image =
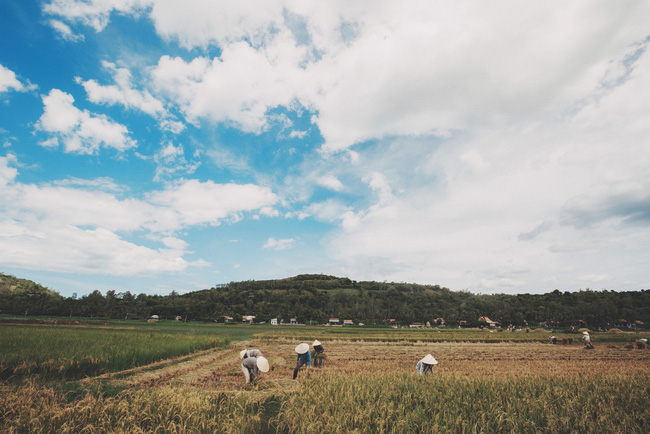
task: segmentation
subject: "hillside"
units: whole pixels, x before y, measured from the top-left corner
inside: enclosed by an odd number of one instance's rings
[[[26,280],[0,274],[4,286],[0,293],[1,313],[76,316],[114,318],[145,318],[154,314],[170,319],[178,316],[188,320],[219,322],[228,316],[239,322],[243,316],[254,315],[256,322],[269,321],[273,318],[288,320],[295,318],[302,323],[325,323],[332,317],[370,324],[385,324],[393,320],[397,323],[429,322],[434,324],[442,318],[447,325],[455,326],[462,322],[470,326],[479,325],[479,318],[486,316],[504,325],[512,324],[522,326],[548,322],[556,326],[583,325],[608,328],[641,322],[650,324],[650,291],[592,291],[564,292],[556,291],[539,295],[524,294],[514,295],[479,295],[466,291],[455,292],[441,286],[390,282],[354,281],[348,278],[316,274],[303,275],[275,280],[231,282],[207,289],[180,295],[174,292],[166,296],[109,292],[104,295],[97,290],[80,298],[65,298],[42,286]]]
[[[56,292],[30,280],[19,278],[13,276],[0,273],[0,294],[44,294],[53,296],[58,295]]]

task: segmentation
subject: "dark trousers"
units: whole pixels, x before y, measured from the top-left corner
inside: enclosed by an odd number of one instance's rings
[[[302,366],[307,364],[307,362],[306,361],[298,360],[298,361],[294,370],[293,377],[293,379],[296,379],[298,372]],[[308,368],[309,370],[309,367]]]

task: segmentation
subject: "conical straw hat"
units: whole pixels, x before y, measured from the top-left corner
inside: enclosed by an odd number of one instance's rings
[[[241,351],[240,354],[240,359],[243,359],[246,354],[246,351],[248,350],[245,349]]]
[[[323,345],[317,340],[315,340],[312,345],[315,347],[316,346]]]
[[[422,362],[426,364],[433,365],[438,364],[438,361],[430,354],[429,354],[423,358],[422,361]]]
[[[261,356],[257,358],[257,367],[258,367],[260,371],[265,373],[269,371],[269,364],[267,359]]]
[[[295,347],[295,351],[299,354],[303,354],[309,351],[309,345],[306,343],[302,343]]]

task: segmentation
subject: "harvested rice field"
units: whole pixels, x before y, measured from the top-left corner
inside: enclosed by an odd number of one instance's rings
[[[294,348],[300,342],[284,335],[272,340],[266,332],[263,337],[229,343],[229,347],[216,347],[123,370],[61,382],[44,381],[37,376],[2,383],[0,397],[0,432],[13,432],[347,432],[617,432],[644,433],[650,431],[650,387],[647,379],[650,372],[650,350],[622,343],[599,343],[597,335],[593,338],[596,348],[588,351],[580,344],[560,345],[538,342],[440,342],[327,340],[319,336],[328,356],[323,367],[311,369],[310,375],[303,369],[296,380],[292,379],[296,356]],[[271,370],[261,376],[257,386],[246,384],[240,367],[239,350],[258,347],[269,361]],[[438,360],[433,375],[418,376],[414,365],[427,354],[431,354]]]

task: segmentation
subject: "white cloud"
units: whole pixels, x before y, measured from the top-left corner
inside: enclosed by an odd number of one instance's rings
[[[291,248],[296,240],[292,238],[288,239],[281,239],[269,238],[263,247],[266,248],[272,249],[277,251]]]
[[[175,146],[171,141],[167,145],[163,146],[159,152],[153,157],[157,165],[154,180],[157,181],[168,179],[178,174],[190,174],[194,173],[201,163],[198,158],[191,162],[186,160],[182,145]]]
[[[66,178],[68,179],[55,181],[51,184],[58,186],[67,187],[76,187],[91,190],[95,190],[118,193],[126,191],[125,187],[118,184],[112,179],[107,177],[101,177],[93,179],[82,179],[74,177]]]
[[[121,238],[113,232],[102,228],[90,229],[82,229],[74,226],[64,225],[49,226],[41,224],[36,227],[30,224],[20,224],[10,220],[0,220],[0,243],[3,247],[0,251],[0,262],[9,266],[31,269],[89,274],[107,274],[121,276],[131,276],[139,274],[174,272],[185,271],[189,266],[205,264],[188,262],[182,257],[184,252],[175,247],[153,249],[129,242]]]
[[[177,134],[181,133],[185,128],[184,124],[176,120],[168,111],[160,100],[155,97],[146,89],[140,90],[136,89],[133,83],[131,72],[127,69],[117,67],[114,63],[103,61],[102,66],[112,72],[116,84],[112,85],[101,85],[95,80],[82,80],[79,76],[75,80],[83,86],[88,96],[88,100],[96,104],[120,105],[128,109],[138,110],[157,119],[161,129],[167,131]]]
[[[268,217],[278,217],[280,214],[278,210],[272,207],[268,206],[260,208],[260,215]]]
[[[65,40],[73,42],[83,41],[85,39],[84,35],[80,34],[75,34],[70,27],[66,24],[58,20],[50,20],[49,22],[51,27]]]
[[[326,175],[322,176],[316,180],[316,183],[321,186],[329,189],[335,191],[342,191],[344,188],[344,186],[340,180],[335,176],[330,174],[331,175]]]
[[[579,279],[584,281],[587,282],[602,282],[611,279],[611,276],[607,275],[586,275],[584,276],[580,276]]]
[[[170,118],[164,118],[159,120],[159,124],[161,129],[170,132],[174,134],[179,134],[184,131],[186,127],[184,123],[174,120]]]
[[[39,142],[39,146],[40,145],[46,148],[50,148],[54,149],[59,147],[60,145],[59,141],[57,137],[51,137],[47,139]]]
[[[36,86],[28,85],[26,86],[18,80],[15,73],[2,65],[0,65],[0,94],[12,90],[18,91],[20,92],[33,89]]]
[[[211,181],[203,182],[195,180],[187,180],[171,184],[166,190],[149,194],[149,199],[152,203],[172,209],[178,217],[181,224],[186,225],[208,224],[217,225],[224,219],[236,220],[240,219],[240,212],[251,211],[275,204],[278,200],[276,195],[268,188],[250,184],[243,185],[231,184],[217,184]]]
[[[151,4],[152,0],[91,0],[87,1],[71,0],[51,0],[50,2],[43,5],[43,11],[47,14],[58,16],[71,22],[77,22],[91,27],[97,31],[103,30],[109,22],[111,13],[115,11],[125,14],[136,14],[144,8]]]
[[[184,271],[191,267],[208,265],[204,259],[189,261],[184,257],[190,253],[188,243],[174,235],[177,231],[206,223],[214,225],[225,219],[232,221],[241,218],[241,213],[257,209],[264,210],[278,200],[270,189],[249,184],[245,185],[205,183],[193,180],[178,182],[161,191],[151,192],[146,199],[119,198],[128,191],[110,179],[100,178],[86,180],[71,178],[49,184],[24,184],[16,181],[18,161],[12,154],[0,158],[0,209],[0,262],[8,266],[62,272],[111,274],[120,276]],[[149,245],[152,241],[161,245],[157,248]]]
[[[40,186],[16,183],[3,189],[0,184],[0,193],[9,200],[0,205],[0,262],[9,266],[30,269],[35,268],[58,272],[96,273],[119,275],[131,275],[154,272],[181,271],[193,264],[182,258],[185,252],[176,247],[153,249],[123,239],[117,232],[130,232],[143,229],[152,223],[159,213],[155,207],[136,200],[119,200],[112,195],[95,189],[99,183],[91,182],[93,190],[70,187]]]
[[[319,111],[318,124],[326,140],[326,149],[334,150],[343,149],[355,142],[392,135],[445,135],[455,130],[550,114],[560,105],[566,105],[596,85],[611,57],[626,46],[648,36],[641,22],[648,19],[648,8],[630,4],[628,8],[602,6],[596,9],[590,2],[573,3],[571,8],[545,3],[505,2],[508,12],[479,1],[465,7],[451,8],[429,2],[417,4],[410,8],[384,7],[364,15],[362,31],[350,47],[326,58],[312,69],[329,84],[314,99]]]
[[[645,78],[650,72],[650,55],[646,53],[637,60],[628,79],[598,98],[579,102],[578,112],[559,121],[551,118],[497,129],[481,130],[445,141],[422,154],[426,147],[391,148],[391,153],[380,147],[362,152],[366,179],[378,195],[375,204],[342,214],[341,227],[331,238],[330,255],[342,259],[345,270],[362,274],[361,278],[379,278],[443,284],[452,288],[499,292],[542,291],[557,287],[573,290],[586,286],[617,288],[625,280],[630,290],[645,286],[644,276],[636,267],[650,258],[647,246],[650,241],[650,182],[644,174],[650,162],[650,149],[647,145],[650,129],[640,114],[650,111],[650,88]],[[373,171],[385,161],[377,156],[388,154],[393,162],[391,175]],[[433,177],[427,182],[423,174],[429,174]],[[415,186],[409,182],[417,176]]]
[[[159,218],[157,214],[160,210],[151,205],[141,201],[132,199],[120,200],[115,195],[95,189],[43,185],[19,184],[16,188],[9,192],[15,194],[15,210],[9,209],[5,210],[5,214],[13,218],[21,220],[26,219],[51,222],[61,225],[71,225],[83,227],[98,227],[113,231],[133,231],[148,227],[154,226]]]
[[[5,186],[10,183],[13,182],[18,172],[16,168],[10,167],[10,163],[15,165],[16,161],[15,155],[9,154],[4,157],[0,156],[0,187]]]
[[[388,202],[392,197],[392,190],[386,177],[382,173],[374,172],[364,179],[368,184],[373,191],[377,192],[379,199],[379,203]]]
[[[136,146],[136,142],[128,137],[129,133],[127,127],[109,120],[106,116],[93,114],[85,110],[80,110],[74,106],[74,98],[69,94],[53,88],[47,96],[43,96],[44,112],[38,123],[39,129],[56,135],[63,143],[65,151],[70,153],[89,154],[96,154],[101,146],[111,148],[121,152]],[[54,142],[45,142],[44,146],[51,146]]]
[[[84,81],[77,76],[77,82],[83,86],[88,96],[89,101],[98,104],[104,104],[113,105],[118,104],[130,109],[137,109],[151,116],[155,116],[163,114],[165,110],[162,103],[145,90],[141,91],[134,89],[132,81],[132,76],[129,70],[125,68],[120,68],[111,62],[103,61],[102,63],[103,67],[111,71],[116,84],[104,86],[93,80]]]
[[[589,282],[611,286],[624,281],[640,287],[648,282],[642,271],[650,261],[648,215],[650,151],[649,146],[650,56],[647,52],[650,4],[642,2],[473,2],[458,4],[415,1],[407,8],[395,1],[375,1],[372,8],[358,2],[261,2],[233,4],[204,1],[99,1],[77,2],[57,0],[44,9],[66,22],[84,23],[101,31],[113,12],[148,15],[160,36],[188,48],[218,46],[218,58],[162,56],[152,70],[153,92],[192,122],[223,123],[250,133],[264,133],[273,122],[289,125],[273,111],[281,106],[297,113],[306,110],[325,141],[319,161],[305,163],[300,173],[286,176],[285,196],[297,203],[308,201],[318,184],[349,196],[307,205],[285,217],[309,218],[341,226],[326,238],[329,255],[354,277],[439,283],[457,289],[500,291],[544,290],[562,285],[570,290]],[[156,223],[161,227],[176,228],[192,224],[216,224],[224,219],[236,220],[247,207],[217,200],[199,201],[192,197],[232,196],[216,184],[183,181],[151,195],[149,203],[166,210]],[[220,149],[210,152],[217,166],[251,172],[243,156]],[[256,186],[248,190],[239,185],[236,192],[250,195],[261,216],[277,201]],[[343,158],[335,165],[329,153],[340,151]]]
[[[221,45],[233,40],[249,39],[256,43],[260,43],[276,23],[282,21],[283,9],[287,6],[286,2],[272,2],[261,0],[241,2],[216,3],[204,0],[192,0],[185,2],[181,9],[172,0],[155,1],[151,10],[151,17],[159,34],[165,38],[176,39],[184,46],[189,48],[211,44]]]
[[[188,63],[182,59],[162,56],[152,74],[157,90],[179,106],[189,122],[194,122],[202,118],[215,122],[231,124],[246,132],[259,133],[267,129],[270,122],[274,121],[268,111],[279,106],[290,107],[297,97],[295,88],[303,79],[303,73],[295,67],[300,61],[301,52],[289,41],[278,36],[274,40],[275,46],[270,47],[265,51],[259,51],[244,42],[237,42],[224,47],[221,56],[212,60],[198,57]],[[289,52],[292,50],[298,50],[295,54]]]
[[[200,0],[182,2],[120,0],[83,3],[60,0],[45,6],[45,12],[73,21],[82,21],[101,31],[112,11],[137,15],[146,11],[162,38],[175,39],[188,48],[217,45],[222,49],[219,59],[197,58],[190,62],[164,55],[153,73],[159,89],[177,103],[190,121],[204,118],[216,122],[229,122],[245,131],[259,133],[267,128],[271,109],[278,106],[291,107],[295,101],[319,114],[313,118],[326,141],[323,149],[336,152],[366,140],[403,135],[421,136],[433,134],[444,137],[459,129],[555,114],[558,106],[565,106],[595,87],[615,54],[647,37],[644,24],[650,17],[649,5],[630,3],[615,6],[607,3],[575,2],[569,7],[557,1],[532,4],[506,0],[498,7],[479,1],[452,6],[424,1],[411,3],[408,9],[393,1],[376,1],[371,8],[346,3],[254,2],[224,4]]]
[[[304,131],[292,130],[289,135],[289,138],[297,138],[301,139],[305,137],[308,133],[309,135],[309,131]]]

